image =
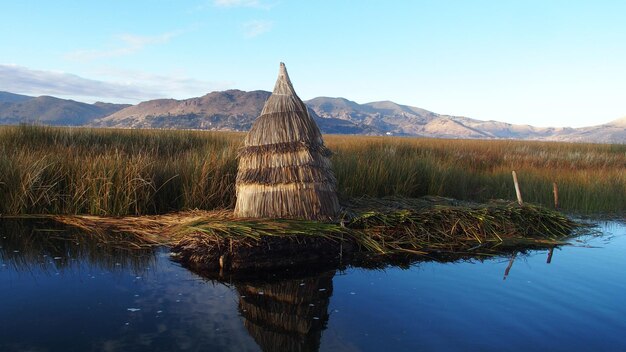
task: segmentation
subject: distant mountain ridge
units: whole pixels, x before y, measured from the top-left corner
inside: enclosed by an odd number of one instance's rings
[[[258,116],[265,101],[269,96],[270,92],[260,91],[247,92],[236,90],[228,90],[221,92],[213,92],[200,97],[183,100],[165,99],[150,100],[121,110],[103,118],[93,121],[90,125],[100,127],[154,128],[177,128],[244,131],[250,128],[254,120]]]
[[[13,93],[0,91],[0,104],[5,103],[13,103],[28,100],[32,98],[34,97],[32,97],[24,95],[16,94]]]
[[[90,104],[48,96],[33,97],[5,92],[0,92],[0,124],[41,123],[41,124],[63,126],[82,126],[90,123],[95,119],[103,117],[130,106],[127,104],[116,104],[99,102]]]
[[[42,124],[128,128],[173,128],[238,131],[247,131],[261,111],[270,92],[260,90],[247,92],[239,90],[215,91],[200,97],[181,100],[169,99],[159,99],[147,101],[134,105],[100,103],[88,104],[45,96],[36,98],[0,91],[0,124],[13,124],[23,122],[37,122]],[[319,97],[305,101],[311,115],[316,121],[323,133],[377,135],[417,136],[439,138],[495,139],[520,139],[601,142],[608,143],[626,143],[626,117],[607,124],[581,128],[558,128],[511,124],[497,121],[485,121],[464,117],[439,114],[420,108],[384,101],[359,104],[344,98]]]
[[[495,121],[485,121],[457,116],[443,115],[419,108],[398,104],[388,101],[384,101],[361,104],[342,98],[318,97],[305,102],[308,106],[320,116],[326,118],[338,118],[358,124],[364,124],[376,128],[378,134],[385,134],[442,138],[499,139],[521,139],[602,142],[609,143],[626,143],[626,117],[603,125],[581,128],[559,127],[536,127],[528,125],[519,125]]]

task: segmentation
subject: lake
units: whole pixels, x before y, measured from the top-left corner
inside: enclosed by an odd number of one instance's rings
[[[260,278],[212,280],[193,273],[171,260],[167,249],[131,250],[97,243],[84,235],[72,234],[32,224],[0,226],[0,351],[260,351],[381,351],[450,350],[505,351],[528,350],[561,351],[584,350],[605,351],[626,350],[626,225],[619,222],[603,222],[598,225],[600,235],[587,235],[571,241],[573,245],[554,249],[548,264],[549,251],[541,250],[517,254],[515,258],[505,257],[448,262],[419,262],[407,268],[389,267],[383,270],[352,268],[311,273],[283,273]]]

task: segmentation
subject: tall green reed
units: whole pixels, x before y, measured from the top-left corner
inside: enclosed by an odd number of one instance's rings
[[[234,203],[234,184],[237,166],[237,151],[243,137],[242,133],[162,130],[124,130],[20,126],[16,127],[0,127],[0,214],[33,214],[37,213],[106,215],[155,214],[188,209],[211,209],[232,207]],[[335,153],[332,159],[341,198],[368,196],[399,196],[414,197],[433,195],[476,201],[498,198],[516,199],[510,171],[517,170],[525,201],[551,206],[552,202],[552,182],[558,182],[562,209],[585,213],[605,212],[623,215],[626,211],[626,145],[560,143],[500,140],[494,141],[348,136],[326,135],[326,143]]]

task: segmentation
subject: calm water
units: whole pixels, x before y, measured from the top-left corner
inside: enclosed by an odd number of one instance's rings
[[[618,223],[603,223],[600,227],[604,235],[583,237],[576,245],[555,250],[550,264],[546,263],[548,251],[537,251],[516,257],[505,280],[504,273],[511,260],[507,258],[446,263],[426,262],[417,264],[409,269],[391,268],[381,271],[353,269],[279,280],[223,282],[213,281],[197,276],[170,260],[167,251],[128,251],[90,243],[84,236],[14,227],[0,227],[0,351],[118,351],[153,350],[313,351],[317,350],[370,351],[460,350],[501,351],[529,350],[562,351],[582,350],[605,351],[626,350],[626,226]]]

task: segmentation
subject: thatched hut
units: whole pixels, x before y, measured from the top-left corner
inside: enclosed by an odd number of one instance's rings
[[[329,159],[330,151],[324,146],[320,130],[309,114],[306,106],[295,92],[287,72],[285,65],[281,63],[278,77],[272,95],[268,98],[260,115],[245,138],[240,155],[236,186],[237,197],[235,215],[239,217],[270,218],[328,219],[337,215],[339,207],[336,191],[336,181],[332,172]]]

